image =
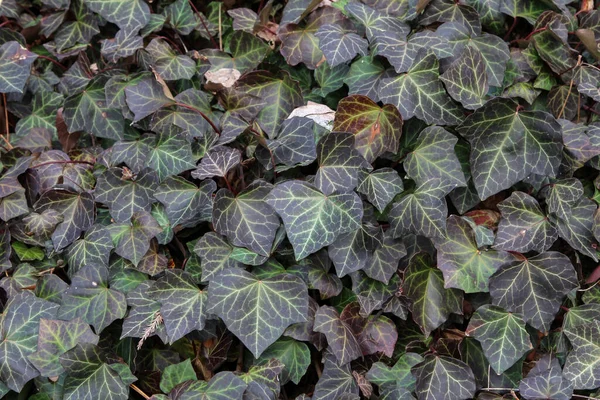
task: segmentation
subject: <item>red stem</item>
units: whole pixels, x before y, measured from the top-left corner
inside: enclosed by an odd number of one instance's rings
[[[68,68],[64,66],[59,62],[49,57],[42,55],[37,54],[37,55],[39,58],[47,60],[58,66],[64,71],[66,71]]]
[[[505,42],[510,36],[510,35],[516,26],[518,19],[518,17],[513,17],[513,23],[505,35],[504,38]]]
[[[211,41],[216,49],[220,48],[218,44],[210,33],[209,29],[208,28],[195,5],[194,5],[192,0],[188,0],[189,3],[197,15],[201,22]]]
[[[85,164],[93,166],[95,164],[87,161],[67,160],[58,160],[56,161],[52,161],[41,163],[42,164],[33,165],[32,168],[37,168],[43,166],[54,164]]]
[[[220,136],[221,132],[217,126],[212,122],[208,116],[198,109],[192,106],[190,106],[186,104],[177,102],[175,105],[188,109],[197,113],[201,115],[211,126],[215,132]]]

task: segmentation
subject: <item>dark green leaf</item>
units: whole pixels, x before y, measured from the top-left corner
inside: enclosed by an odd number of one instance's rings
[[[568,400],[572,398],[573,392],[573,384],[562,376],[562,370],[559,362],[557,358],[553,358],[549,353],[536,362],[535,366],[530,370],[526,378],[522,380],[519,386],[519,393],[526,399],[530,400],[542,398],[550,398],[558,400]]]
[[[310,351],[307,345],[293,339],[285,338],[281,338],[274,343],[265,350],[258,361],[262,364],[262,360],[267,361],[274,358],[280,361],[284,366],[282,373],[282,384],[290,380],[296,384],[298,384],[300,380],[304,375],[311,362]]]
[[[167,366],[161,376],[160,387],[164,393],[168,393],[179,384],[190,380],[197,381],[196,374],[189,358],[180,363]]]
[[[446,88],[453,99],[460,102],[466,109],[476,109],[483,105],[485,101],[485,96],[489,89],[484,60],[479,50],[471,47],[466,47],[460,57],[454,61],[448,69],[440,76],[440,80],[445,84]]]
[[[85,4],[93,11],[101,15],[102,17],[124,29],[136,30],[144,27],[150,21],[150,8],[143,0],[133,0],[126,2],[122,2],[119,0],[84,0]]]
[[[213,180],[206,180],[200,183],[199,187],[188,181],[178,176],[171,176],[164,179],[155,192],[154,197],[164,205],[171,225],[174,226],[188,222],[193,221],[197,218],[205,221],[212,212],[213,201],[212,196],[217,187]]]
[[[223,146],[217,146],[209,151],[202,159],[196,170],[192,172],[192,176],[197,179],[203,179],[215,176],[221,177],[225,177],[230,170],[238,165],[241,161],[241,154],[239,150]]]
[[[563,373],[564,378],[572,382],[574,389],[592,389],[597,388],[600,384],[599,379],[600,375],[599,371],[600,367],[600,345],[598,341],[600,337],[600,321],[595,320],[588,323],[565,331],[566,335],[573,346],[573,350],[567,357]]]
[[[315,35],[319,40],[319,46],[328,62],[333,67],[351,61],[357,54],[361,56],[367,55],[367,41],[360,36],[353,32],[349,32],[339,25],[326,24],[319,27]]]
[[[151,214],[147,212],[135,212],[132,216],[130,222],[116,224],[109,226],[113,241],[116,243],[115,248],[115,253],[128,260],[132,263],[135,269],[150,248],[150,240],[162,231],[157,222]]]
[[[454,399],[471,399],[476,391],[474,375],[470,367],[466,364],[459,360],[445,356],[431,355],[427,355],[423,362],[413,367],[412,370],[416,378],[416,393],[419,400],[434,398],[435,399],[444,397],[451,392]]]
[[[9,93],[13,92],[22,93],[26,81],[30,74],[31,66],[38,56],[29,51],[16,41],[10,41],[0,45],[0,92],[5,93]]]

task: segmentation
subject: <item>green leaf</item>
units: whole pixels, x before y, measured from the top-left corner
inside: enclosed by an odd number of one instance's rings
[[[212,221],[215,231],[226,236],[234,246],[241,246],[265,256],[269,256],[277,230],[280,225],[279,219],[274,210],[265,201],[273,186],[261,180],[256,180],[236,196],[227,189],[222,189],[217,192],[214,202]]]
[[[455,153],[454,148],[459,139],[441,127],[428,127],[421,132],[413,150],[407,155],[404,164],[408,176],[415,180],[418,185],[424,185],[428,180],[435,179],[439,179],[443,188],[453,189],[459,186],[466,186],[466,182],[462,172],[460,163]]]
[[[385,70],[379,61],[370,57],[361,57],[352,63],[348,72],[344,78],[344,83],[348,86],[350,95],[354,94],[367,96],[374,101],[378,101],[379,97],[378,93],[379,83],[384,74]]]
[[[523,315],[526,322],[537,329],[547,332],[566,294],[578,286],[577,275],[569,259],[563,254],[556,252],[546,252],[535,256],[527,258],[522,256],[518,259],[502,267],[498,271],[490,280],[490,293],[494,304],[512,312],[517,312]]]
[[[124,383],[119,374],[107,362],[107,358],[97,346],[93,344],[86,343],[79,344],[73,349],[67,352],[60,357],[60,361],[67,373],[64,384],[64,399],[79,399],[92,396],[109,400],[124,400],[128,398],[128,386]]]
[[[186,0],[178,0],[164,8],[163,12],[170,26],[179,33],[183,35],[189,35],[199,24],[198,18]],[[170,392],[162,390],[166,393]]]
[[[106,98],[104,88],[106,81],[102,76],[91,81],[84,91],[69,97],[65,100],[64,107],[63,116],[68,129],[69,133],[80,131],[84,131],[96,136],[114,140],[122,140],[124,133],[124,122],[122,114],[119,110],[106,107]]]
[[[351,232],[359,227],[363,212],[361,201],[356,193],[344,193],[327,196],[320,192],[313,186],[305,182],[295,181],[287,181],[276,186],[267,197],[267,203],[276,210],[283,220],[287,235],[294,249],[295,257],[299,260],[334,242],[340,234]]]
[[[562,140],[560,132],[560,126],[551,115],[541,111],[518,111],[518,105],[510,100],[498,99],[489,102],[467,118],[458,130],[471,144],[471,170],[474,183],[482,200],[502,190],[507,189],[517,182],[532,174],[555,176],[558,171],[562,150]]]
[[[597,204],[588,198],[582,197],[576,204],[566,211],[566,215],[552,220],[557,225],[560,237],[564,239],[571,247],[590,257],[596,261],[598,258],[597,252],[598,244],[593,235],[593,217],[594,213],[597,208]]]
[[[88,10],[83,1],[74,1],[71,10],[75,19],[62,24],[55,34],[56,50],[60,53],[64,51],[68,52],[70,48],[77,48],[77,45],[87,45],[95,34],[99,33],[98,21],[99,19]]]
[[[102,41],[101,53],[110,60],[115,63],[120,59],[134,55],[137,50],[143,47],[143,38],[137,35],[136,30],[120,29],[115,35],[114,39],[106,39]]]
[[[305,374],[311,362],[310,350],[305,343],[289,338],[281,338],[266,349],[258,360],[260,364],[267,362],[272,359],[278,359],[284,366],[282,372],[282,376],[281,380],[283,384],[291,380],[295,385],[299,383],[301,379]]]
[[[331,260],[327,254],[327,251],[323,249],[308,257],[300,261],[297,265],[286,270],[291,273],[296,273],[307,282],[309,289],[315,289],[319,291],[320,299],[326,299],[337,296],[342,291],[342,281],[334,274],[329,273],[332,264]]]
[[[163,180],[171,175],[176,175],[184,171],[196,168],[193,155],[191,145],[183,134],[179,133],[177,128],[169,132],[159,133],[156,137],[154,144],[150,145],[150,150],[146,162],[148,167],[156,171],[159,180]]]
[[[228,243],[219,235],[213,232],[209,232],[202,237],[197,243],[194,248],[194,252],[202,259],[202,281],[209,281],[222,270],[237,267],[241,267],[240,263],[232,258],[233,247]]]
[[[401,240],[395,239],[389,234],[384,234],[383,238],[375,249],[372,254],[369,255],[366,265],[362,270],[371,278],[387,284],[398,269],[398,261],[403,258],[407,254],[405,246]]]
[[[562,370],[558,359],[549,354],[542,357],[529,372],[526,378],[522,380],[519,386],[519,392],[525,399],[550,398],[558,400],[568,400],[572,398],[573,392],[573,383],[563,377]]]
[[[231,268],[222,271],[210,281],[209,296],[210,312],[214,313],[223,319],[229,330],[237,336],[252,353],[255,357],[259,357],[265,349],[275,342],[290,324],[307,321],[308,297],[306,285],[296,276],[284,274],[272,278],[258,279],[250,273],[238,268]]]
[[[327,339],[328,347],[336,358],[339,365],[344,365],[357,358],[363,355],[358,337],[352,326],[352,320],[355,316],[351,314],[350,308],[345,308],[340,315],[334,307],[326,306],[321,306],[315,316],[315,320],[313,330],[324,334]]]
[[[397,153],[399,144],[402,124],[402,119],[397,109],[389,104],[380,107],[368,97],[360,95],[350,95],[339,102],[334,122],[333,131],[348,132],[353,133],[355,137],[355,148],[369,163],[373,162],[376,158],[385,152]]]
[[[333,355],[328,355],[325,359],[322,375],[317,382],[312,399],[317,400],[339,399],[341,397],[345,394],[359,394],[359,388],[352,374],[352,370],[349,364],[338,365]]]
[[[152,77],[148,76],[136,82],[132,85],[125,88],[126,99],[126,103],[129,108],[134,114],[134,122],[142,119],[152,114],[163,107],[174,104],[174,99],[167,94],[164,87]]]
[[[477,242],[475,232],[467,221],[460,217],[454,215],[449,217],[446,224],[447,228],[447,237],[436,242],[436,247],[438,251],[438,268],[444,273],[445,287],[449,287],[461,289],[468,293],[485,292],[489,291],[488,284],[491,276],[504,265],[514,261],[514,256],[507,252],[500,250],[480,249]]]
[[[216,374],[208,383],[205,381],[195,381],[190,385],[183,389],[182,393],[179,395],[179,399],[184,400],[200,399],[205,400],[215,400],[238,399],[242,398],[247,386],[245,382],[231,372],[227,371],[223,371]]]
[[[512,192],[510,197],[497,205],[502,214],[494,244],[494,247],[499,249],[524,253],[534,250],[538,252],[543,252],[549,249],[558,237],[557,229],[549,222],[548,218],[543,212],[536,199],[522,192]]]
[[[329,195],[335,192],[348,192],[355,188],[358,182],[357,175],[360,168],[370,168],[370,166],[355,149],[355,138],[351,133],[332,132],[321,138],[317,145],[318,162],[319,168],[315,177],[315,185],[324,195]]]
[[[545,196],[548,212],[555,214],[560,218],[564,218],[566,219],[571,215],[572,209],[583,195],[584,191],[581,183],[578,179],[572,178],[555,181],[540,192]]]
[[[407,352],[400,357],[392,367],[391,367],[380,361],[373,363],[366,376],[369,381],[377,385],[382,392],[387,392],[397,388],[405,388],[410,390],[414,390],[416,379],[411,373],[411,368],[423,361],[423,357],[415,353]]]
[[[295,117],[283,121],[280,131],[275,140],[267,140],[268,149],[271,150],[276,163],[282,163],[289,166],[294,166],[298,164],[305,165],[312,163],[317,157],[316,146],[313,128],[314,122],[308,118],[302,117]]]
[[[52,242],[56,251],[62,250],[78,238],[83,231],[85,231],[91,227],[95,218],[95,206],[93,197],[87,193],[78,193],[62,189],[55,189],[44,192],[34,205],[34,209],[38,212],[44,212],[50,209],[54,210],[62,215],[62,221],[57,225],[52,234]]]
[[[78,318],[70,321],[64,321],[52,319],[41,319],[39,323],[40,327],[36,352],[29,355],[28,358],[44,377],[53,377],[58,376],[64,372],[64,369],[60,363],[59,357],[80,343],[85,343],[98,344],[99,337],[93,333],[88,324]]]
[[[529,351],[533,348],[530,341],[529,336],[525,328],[525,324],[520,315],[508,312],[499,307],[489,305],[485,305],[476,310],[471,319],[465,333],[477,339],[481,344],[483,351],[491,366],[497,374],[501,374],[511,367]]]
[[[196,170],[192,172],[192,176],[197,179],[204,179],[216,176],[221,177],[225,177],[230,170],[238,165],[241,161],[241,153],[239,150],[224,146],[218,146],[211,149],[202,159]]]
[[[399,110],[404,120],[408,119],[414,116],[430,124],[434,123],[454,125],[459,123],[463,118],[463,114],[460,108],[448,96],[439,80],[439,62],[433,53],[428,52],[417,57],[417,60],[406,73],[395,77],[385,78],[381,80],[379,91],[380,100],[384,103],[394,104]]]
[[[574,54],[564,42],[551,29],[547,29],[538,33],[537,33],[532,37],[535,48],[540,56],[556,74],[561,75],[568,73],[566,77],[572,74],[572,70],[576,65],[576,61]]]
[[[563,377],[573,383],[573,388],[577,390],[588,389],[594,389],[600,386],[600,344],[598,340],[600,337],[600,321],[595,320],[565,331],[564,332],[573,346],[573,350],[568,354],[563,371]]]
[[[99,333],[114,321],[124,317],[127,309],[126,300],[125,296],[119,291],[109,288],[108,273],[108,268],[101,266],[84,266],[76,273],[73,276],[71,285],[68,290],[64,293],[61,306],[58,312],[58,317],[65,320],[76,318],[80,318],[94,327],[95,331]]]
[[[150,240],[163,230],[151,214],[147,212],[136,212],[131,216],[131,221],[112,225],[109,228],[114,242],[116,243],[115,248],[115,253],[132,262],[134,268],[136,268],[144,256],[150,248]]]
[[[412,371],[416,378],[416,393],[419,400],[442,398],[451,392],[454,399],[469,399],[473,397],[476,390],[474,375],[470,367],[466,364],[459,360],[445,356],[433,355],[427,355],[423,362],[413,367]]]
[[[160,303],[161,307],[160,312],[162,316],[169,339],[169,343],[173,343],[192,331],[196,330],[200,331],[204,328],[206,320],[207,295],[206,290],[199,289],[188,272],[179,270],[167,270],[164,276],[159,279],[154,286],[149,289],[147,293],[150,298]]]
[[[146,46],[146,50],[152,59],[152,64],[157,74],[166,81],[185,79],[191,79],[196,71],[196,64],[191,58],[185,55],[178,55],[167,42],[159,38],[155,38]]]
[[[370,225],[361,225],[359,228],[348,233],[340,234],[337,238],[328,248],[330,258],[336,267],[337,275],[341,277],[364,268],[371,253],[381,241],[381,231],[379,227]]]
[[[16,41],[9,41],[0,45],[0,92],[5,93],[22,93],[24,86],[31,71],[31,66],[37,58],[37,55],[29,51]]]
[[[512,17],[520,17],[532,24],[534,24],[539,16],[547,9],[545,3],[529,0],[506,0],[501,2],[500,11]]]
[[[369,172],[364,169],[360,169],[358,175],[358,180],[357,191],[367,196],[367,199],[382,213],[386,207],[394,198],[398,194],[402,192],[404,188],[402,180],[396,171],[391,168],[382,168]]]
[[[125,2],[118,0],[83,0],[88,7],[93,11],[97,13],[110,22],[114,23],[122,29],[136,30],[144,27],[150,21],[150,8],[143,0],[133,0]]]
[[[0,336],[2,340],[0,344],[0,357],[3,361],[0,365],[0,379],[12,390],[20,392],[29,380],[39,375],[39,372],[28,359],[28,355],[35,353],[37,348],[40,320],[55,318],[58,305],[36,297],[28,291],[24,291],[11,297],[5,307],[0,326]]]
[[[74,242],[67,250],[67,258],[69,266],[69,275],[71,276],[85,265],[100,266],[108,266],[110,253],[114,247],[109,232],[106,228],[97,225],[92,227],[85,233],[85,237]]]
[[[455,22],[464,26],[465,28],[473,30],[479,27],[479,18],[475,9],[469,6],[460,4],[460,6],[450,0],[433,0],[425,9],[421,17],[420,24],[427,25],[436,22]]]
[[[347,74],[350,68],[347,64],[341,64],[335,67],[331,67],[328,63],[323,63],[315,70],[314,75],[315,80],[320,87],[318,88],[313,88],[312,92],[322,97],[326,97],[330,93],[334,92],[342,87]]]
[[[45,253],[41,248],[37,247],[29,247],[25,244],[21,242],[13,242],[11,245],[17,256],[21,261],[32,261],[37,260],[42,261],[45,257]]]
[[[329,65],[334,67],[352,60],[357,54],[361,56],[367,56],[367,41],[356,33],[347,31],[339,25],[330,24],[326,24],[320,26],[315,35],[319,40],[319,47],[322,51]]]
[[[395,238],[401,237],[408,233],[413,233],[425,236],[430,238],[437,237],[445,237],[446,226],[445,219],[448,212],[446,202],[444,198],[448,190],[442,186],[441,180],[434,178],[424,183],[415,189],[414,192],[404,195],[400,200],[392,205],[388,215],[392,232],[392,236]]]
[[[205,220],[212,214],[213,202],[212,195],[217,188],[216,183],[212,180],[205,180],[201,182],[199,187],[185,179],[177,176],[170,176],[163,180],[154,193],[154,197],[164,205],[171,224],[173,226],[186,223],[198,219]]]
[[[455,289],[446,289],[444,286],[444,280],[441,271],[434,267],[431,257],[425,253],[418,253],[410,259],[408,267],[405,272],[405,279],[402,287],[404,293],[412,302],[411,311],[415,322],[420,326],[422,331],[427,335],[446,321],[451,313],[462,313],[462,293]]]
[[[158,180],[156,174],[152,171],[148,169],[144,169],[132,179],[128,179],[124,171],[119,168],[111,168],[102,173],[99,177],[95,188],[96,201],[101,202],[109,206],[111,216],[118,222],[128,222],[135,213],[142,211],[149,212],[153,201],[153,195],[158,185]]]
[[[192,380],[197,380],[196,374],[189,358],[180,363],[167,366],[162,373],[160,383],[160,388],[164,393],[168,393],[178,385],[184,382]]]
[[[465,108],[474,110],[482,106],[485,102],[485,97],[489,89],[483,56],[477,49],[470,47],[465,47],[461,56],[453,62],[449,68],[440,76],[440,80],[445,84],[447,90],[453,99],[460,102]]]
[[[56,121],[57,111],[62,105],[64,100],[62,96],[57,93],[44,91],[35,94],[32,101],[32,109],[30,114],[18,121],[15,127],[15,133],[20,136],[24,137],[31,133],[31,128],[43,128],[48,130],[52,133],[57,132],[55,127]]]
[[[250,33],[242,31],[236,31],[230,36],[229,49],[231,56],[221,51],[209,49],[202,50],[202,53],[208,60],[211,65],[211,70],[217,71],[225,68],[238,70],[241,73],[251,71],[257,67],[263,60],[269,51],[269,46],[263,41]]]
[[[141,338],[147,333],[148,327],[155,323],[157,318],[160,313],[160,303],[150,298],[149,293],[156,281],[147,280],[142,282],[134,289],[127,293],[127,304],[130,308],[123,322],[121,335],[121,339],[127,337]],[[158,324],[155,330],[149,336],[158,335],[163,342],[167,342],[166,332],[164,324]]]

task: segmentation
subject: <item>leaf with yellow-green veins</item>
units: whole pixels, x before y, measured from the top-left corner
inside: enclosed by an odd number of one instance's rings
[[[439,78],[439,62],[433,52],[421,53],[417,60],[407,72],[394,77],[384,78],[380,81],[379,92],[380,100],[384,103],[394,104],[399,110],[404,121],[414,116],[430,124],[452,125],[460,123],[463,118],[463,113],[459,106],[448,96]]]
[[[478,309],[472,316],[466,331],[466,334],[473,337],[478,340],[481,344],[483,351],[491,366],[497,374],[501,374],[511,367],[529,351],[533,348],[529,338],[529,335],[525,328],[525,323],[519,314],[508,312],[499,307],[488,305],[484,305]]]
[[[460,102],[465,108],[473,110],[478,108],[485,103],[485,97],[489,89],[484,60],[479,50],[467,46],[460,57],[452,63],[450,67],[440,76],[440,80],[445,84],[446,88],[453,99]]]
[[[412,371],[416,379],[416,387],[415,391],[419,400],[442,399],[447,398],[448,394],[452,394],[452,399],[472,399],[476,390],[476,385],[473,372],[469,366],[460,360],[446,356],[434,355],[427,355],[422,362],[413,367]]]
[[[558,35],[554,33],[551,29],[546,29],[533,35],[532,39],[538,54],[555,73],[568,78],[573,74],[572,70],[577,64],[575,53],[570,49],[568,45],[561,40]],[[562,74],[567,74],[566,76]]]
[[[398,269],[399,262],[403,257],[407,255],[406,247],[402,241],[398,239],[394,239],[389,233],[385,233],[380,242],[373,252],[369,255],[365,266],[362,270],[371,278],[387,284],[396,272]]]
[[[421,16],[420,23],[424,25],[428,25],[434,22],[455,22],[465,26],[467,28],[473,30],[480,29],[479,15],[475,9],[468,5],[455,3],[451,0],[433,0],[425,9],[425,10]]]
[[[167,215],[172,226],[192,221],[199,217],[202,218],[212,214],[213,201],[212,196],[217,187],[213,180],[203,180],[198,187],[191,182],[179,176],[169,176],[161,182],[154,194],[154,197],[165,206]]]
[[[223,371],[218,373],[208,381],[198,381],[192,382],[189,386],[181,388],[181,392],[175,391],[180,400],[190,400],[194,399],[211,400],[242,399],[248,385],[240,378],[229,371]]]
[[[159,76],[167,81],[183,79],[191,79],[196,72],[196,63],[189,57],[185,55],[178,55],[167,42],[159,38],[155,38],[146,46],[146,50],[150,55],[152,59],[152,65]]]
[[[143,47],[143,39],[135,30],[121,29],[116,33],[114,38],[110,39],[106,39],[102,41],[101,54],[108,58],[110,60],[115,63],[120,59],[134,55],[137,50]]]
[[[158,177],[161,181],[172,175],[176,175],[184,171],[194,169],[195,167],[195,159],[192,153],[191,144],[178,127],[172,127],[169,131],[161,132],[154,138],[154,142],[150,146],[150,151],[148,154],[146,162],[148,167],[156,171]]]
[[[193,251],[199,256],[202,261],[202,281],[209,281],[222,270],[225,269],[242,266],[239,262],[231,257],[233,253],[234,249],[223,237],[214,232],[209,232],[202,237],[196,244]]]
[[[281,128],[275,140],[267,140],[267,146],[272,152],[275,163],[284,164],[288,166],[305,165],[312,163],[317,158],[316,146],[313,128],[315,123],[308,118],[302,117],[294,117],[283,121]]]
[[[527,377],[522,380],[519,386],[519,392],[525,399],[549,398],[557,400],[569,400],[573,398],[573,382],[565,378],[559,360],[551,354],[547,354],[537,361],[532,369],[528,372]]]
[[[323,363],[324,365],[322,375],[317,382],[312,399],[314,400],[347,399],[348,395],[358,395],[360,389],[353,376],[350,364],[339,365],[333,355],[328,353]],[[357,397],[350,397],[351,400]]]
[[[442,273],[439,269],[435,268],[431,256],[426,253],[421,252],[416,254],[410,259],[408,267],[404,274],[403,292],[412,301],[411,310],[413,319],[419,326],[423,332],[427,335],[446,321],[451,313],[462,313],[462,292],[456,289],[446,289],[444,286],[444,281]]]
[[[382,213],[397,194],[401,193],[404,189],[403,182],[397,171],[391,168],[382,168],[370,172],[365,169],[360,169],[358,175],[358,182],[357,191],[367,196],[367,199]]]
[[[411,368],[423,361],[423,357],[415,353],[407,352],[400,357],[393,366],[389,366],[380,361],[373,363],[366,376],[370,382],[376,384],[383,391],[393,390],[395,388],[401,388],[414,389],[416,380],[411,372]]]
[[[404,164],[408,176],[415,180],[418,186],[424,184],[431,179],[438,178],[442,187],[450,190],[460,186],[466,186],[466,182],[462,172],[460,163],[454,149],[458,139],[453,135],[441,127],[433,126],[425,129],[420,133],[413,149],[406,157]]]
[[[37,55],[29,51],[16,41],[9,41],[0,45],[0,93],[22,93],[25,84],[31,72],[31,66],[37,58]]]
[[[385,74],[385,69],[381,63],[372,57],[361,57],[351,64],[350,69],[344,78],[344,83],[348,86],[350,95],[354,95],[354,94],[367,96],[374,101],[378,101],[379,99],[378,93],[379,83],[381,79]]]
[[[167,95],[163,86],[151,76],[147,76],[137,80],[125,88],[126,104],[134,115],[133,122],[138,121],[154,113],[163,107],[175,104],[175,100]]]
[[[214,202],[212,220],[215,231],[226,236],[233,245],[246,248],[264,256],[270,256],[274,239],[280,224],[279,219],[275,211],[266,201],[267,197],[274,186],[262,180],[256,180],[236,196],[227,189],[222,189],[217,192]]]
[[[105,87],[107,82],[107,78],[103,76],[99,76],[93,79],[81,93],[67,97],[64,103],[63,117],[68,129],[69,133],[81,131],[100,137],[115,140],[122,140],[124,137],[124,132],[125,126],[123,117],[120,110],[108,107],[106,102]]]
[[[216,176],[221,177],[225,177],[229,171],[238,165],[241,161],[242,156],[240,151],[226,146],[217,146],[213,148],[203,157],[198,165],[196,170],[191,173],[193,178],[200,179],[204,179]]]
[[[270,51],[269,46],[264,41],[250,33],[242,31],[236,31],[231,35],[229,43],[229,49],[230,55],[222,51],[211,49],[205,49],[200,53],[207,58],[211,66],[211,70],[218,71],[225,68],[230,69],[234,69],[242,73],[254,70],[260,64]]]
[[[309,348],[305,343],[289,338],[282,337],[266,349],[257,361],[261,364],[266,363],[272,359],[276,359],[283,364],[282,377],[282,385],[291,380],[294,384],[298,384],[300,380],[305,374],[311,362],[310,352]]]
[[[192,331],[196,330],[200,331],[204,328],[207,316],[206,310],[207,306],[207,293],[205,289],[201,289],[197,286],[189,273],[181,270],[167,270],[163,276],[149,289],[147,293],[149,298],[161,304],[160,312],[164,322],[168,337],[168,342],[173,343]]]
[[[163,12],[169,25],[180,34],[185,35],[189,35],[194,29],[198,27],[200,23],[198,18],[192,9],[189,2],[186,0],[178,0],[164,8]],[[165,391],[166,394],[169,391]]]
[[[55,319],[59,305],[36,297],[29,291],[24,291],[11,297],[5,307],[0,324],[0,357],[3,361],[0,365],[0,380],[13,391],[20,392],[28,381],[41,374],[28,359],[27,356],[36,352],[38,342],[40,322],[43,319]]]
[[[589,389],[596,389],[600,384],[600,321],[594,320],[585,324],[563,331],[573,347],[573,351],[568,354],[563,371],[563,377],[572,382],[575,390]]]
[[[63,294],[62,303],[58,313],[58,318],[66,320],[76,318],[80,318],[87,323],[93,326],[95,331],[99,333],[114,321],[123,318],[127,310],[127,307],[125,295],[119,291],[109,288],[109,273],[107,268],[103,266],[85,266],[73,275],[71,285],[67,291]]]
[[[115,253],[132,262],[134,269],[138,265],[150,247],[150,240],[162,231],[162,229],[154,218],[150,213],[141,211],[133,214],[131,220],[127,222],[115,224],[108,227],[115,245]]]
[[[69,266],[68,273],[71,276],[84,266],[87,265],[108,266],[110,253],[114,247],[108,229],[99,225],[91,227],[85,234],[85,237],[77,240],[67,249],[67,258]]]
[[[558,172],[563,148],[560,126],[553,116],[543,111],[520,111],[518,104],[508,99],[494,99],[466,118],[458,130],[471,144],[471,170],[475,186],[482,200],[505,189],[532,174],[555,176]]]
[[[341,235],[328,247],[329,256],[335,266],[338,277],[342,277],[352,272],[360,270],[364,268],[370,255],[381,241],[382,236],[382,232],[380,227],[372,225],[361,225],[358,229]]]
[[[179,363],[170,365],[165,368],[161,375],[160,386],[161,390],[165,393],[169,393],[173,388],[182,383],[188,381],[194,381],[198,380],[190,359],[187,359]]]
[[[15,132],[17,136],[25,137],[32,128],[41,128],[49,130],[52,133],[56,132],[55,123],[57,111],[62,105],[64,100],[61,94],[48,91],[43,91],[35,94],[32,101],[32,106],[31,113],[18,121],[15,127]]]
[[[340,234],[351,232],[359,227],[363,214],[362,203],[356,193],[337,193],[327,196],[308,183],[297,181],[287,181],[276,185],[267,197],[267,202],[280,216],[283,220],[287,236],[293,246],[296,259],[300,260],[326,246],[334,242]]]
[[[488,283],[491,276],[502,266],[514,261],[514,256],[504,250],[494,250],[478,247],[475,232],[467,221],[460,217],[453,215],[448,218],[446,226],[447,232],[446,237],[436,241],[438,268],[444,273],[445,287],[463,289],[466,293],[485,292],[489,291]]]
[[[209,288],[209,312],[213,313],[222,318],[229,330],[237,336],[252,353],[255,357],[259,357],[265,349],[275,342],[290,324],[307,321],[308,305],[308,291],[305,283],[298,277],[288,274],[282,274],[271,278],[259,279],[252,274],[239,268],[230,268],[222,271],[211,280]]]
[[[350,95],[339,102],[335,117],[333,131],[349,132],[355,135],[355,148],[368,162],[372,162],[379,156],[385,152],[397,153],[401,134],[402,120],[397,108],[388,103],[381,107],[369,98],[361,95]]]
[[[151,13],[150,8],[143,0],[132,0],[125,2],[118,0],[82,0],[91,10],[97,13],[110,22],[111,22],[123,29],[129,29],[133,30],[143,28],[149,22]]]
[[[586,197],[582,197],[572,207],[568,209],[565,216],[557,218],[551,218],[551,221],[556,224],[559,232],[559,236],[567,242],[572,247],[582,253],[597,261],[598,259],[598,242],[593,234],[594,225],[593,217],[598,205],[593,201]]]
[[[575,270],[568,257],[560,253],[551,251],[527,258],[523,256],[503,266],[490,278],[490,293],[492,297],[492,303],[509,311],[522,314],[526,322],[535,328],[542,331],[548,331],[553,320],[565,296],[578,286],[577,276]]]
[[[340,314],[336,311],[334,307],[326,306],[321,306],[315,315],[314,331],[322,333],[326,336],[329,349],[332,351],[339,365],[347,364],[351,361],[363,355],[357,335],[352,326],[352,321],[353,316],[350,311],[344,312],[346,309]]]
[[[348,31],[339,25],[331,24],[326,24],[319,27],[315,35],[319,40],[319,47],[322,51],[329,65],[334,67],[352,60],[356,55],[365,56],[368,54],[368,42],[361,36],[352,31]]]
[[[525,253],[533,250],[539,252],[545,251],[551,247],[558,237],[558,233],[542,210],[536,199],[522,192],[512,192],[509,198],[499,203],[498,207],[502,215],[498,228],[494,244],[494,248],[510,251]]]

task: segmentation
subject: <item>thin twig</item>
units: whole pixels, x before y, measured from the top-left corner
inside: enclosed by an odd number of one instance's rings
[[[188,0],[189,3],[195,12],[208,35],[215,48],[219,48],[219,47],[215,40],[212,36],[200,13],[194,4],[192,0]]]
[[[219,5],[218,16],[218,27],[219,43],[219,47],[220,51],[223,51],[222,38],[222,25],[221,6],[221,2],[219,2],[218,7]]]
[[[95,164],[87,161],[69,160],[57,160],[55,161],[50,161],[39,164],[34,165],[33,164],[31,168],[37,168],[48,165],[57,164],[86,164],[92,166],[96,165]]]
[[[8,151],[14,147],[10,144],[10,130],[9,125],[8,114],[7,101],[5,93],[2,93],[3,99],[4,112],[5,126],[5,132],[6,136],[2,135],[2,138],[8,147]]]
[[[64,71],[66,71],[68,68],[63,65],[59,62],[49,57],[42,55],[37,54],[37,57],[51,62],[59,67]]]
[[[242,372],[243,368],[244,352],[244,346],[242,342],[240,340],[239,347],[239,353],[236,368],[236,372]]]
[[[134,384],[130,384],[130,387],[145,399],[148,400],[151,398],[151,397],[146,394],[139,388],[135,385]]]
[[[591,107],[587,106],[588,105],[583,105],[583,109],[592,113],[600,116],[600,112],[598,111],[597,111]]]
[[[505,42],[510,36],[510,35],[516,26],[518,19],[518,17],[513,17],[513,23],[505,35],[504,38]]]
[[[318,378],[320,379],[322,374],[322,370],[319,362],[315,357],[313,360],[313,364],[315,368]]]

